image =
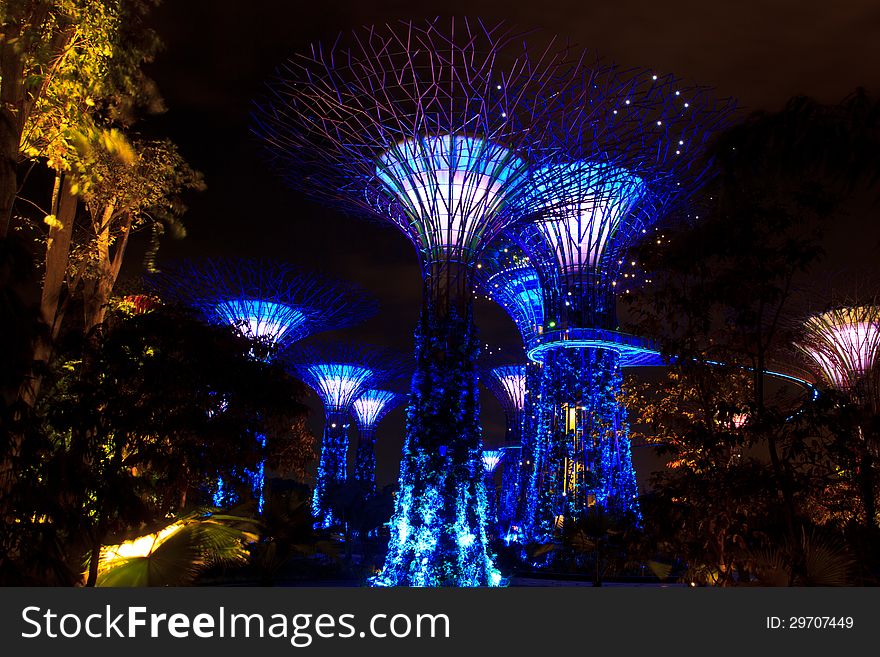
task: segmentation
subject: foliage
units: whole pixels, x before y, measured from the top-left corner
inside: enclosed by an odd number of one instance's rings
[[[764,586],[785,586],[790,584],[812,586],[848,586],[853,584],[854,559],[845,545],[839,538],[823,534],[815,530],[809,533],[802,529],[799,550],[793,550],[789,544],[753,551],[748,554],[754,564],[754,568],[758,581]],[[795,561],[800,553],[804,555],[804,568],[796,569]]]
[[[338,543],[328,530],[315,529],[315,519],[310,512],[310,494],[305,490],[290,489],[282,491],[273,490],[264,508],[262,523],[265,529],[263,538],[252,546],[251,563],[261,584],[274,584],[284,577],[293,575],[299,565],[305,562],[314,571],[316,563],[335,562],[338,558]]]
[[[49,383],[37,406],[20,454],[13,464],[19,476],[8,498],[15,521],[5,524],[2,545],[7,563],[18,564],[22,573],[30,573],[33,560],[47,559],[76,573],[85,554],[100,547],[108,536],[121,534],[208,502],[218,479],[239,481],[244,468],[253,467],[265,456],[253,436],[267,434],[270,461],[276,449],[296,472],[301,472],[313,456],[311,436],[303,431],[304,408],[297,400],[305,390],[280,369],[249,357],[250,344],[227,327],[212,327],[170,309],[158,309],[144,314],[111,316],[104,334],[84,346],[74,333],[68,350],[55,361]],[[50,554],[39,554],[33,545],[45,546]],[[37,582],[45,575],[33,572]]]
[[[258,539],[254,521],[230,515],[205,515],[195,514],[178,520],[152,535],[148,551],[144,555],[125,557],[116,555],[114,550],[121,546],[110,546],[102,548],[97,587],[180,586],[190,584],[205,570],[213,566],[242,563],[246,562],[249,555],[246,545]]]
[[[141,67],[151,60],[158,47],[158,37],[144,22],[152,2],[140,0],[42,0],[34,2],[18,2],[12,4],[30,8],[22,13],[25,19],[20,28],[25,40],[22,50],[25,93],[31,101],[22,136],[22,154],[29,158],[42,158],[50,168],[61,171],[73,170],[80,176],[82,191],[87,191],[91,183],[88,155],[91,146],[100,146],[106,153],[117,154],[124,162],[133,159],[127,140],[115,126],[126,126],[133,122],[136,108],[160,109],[161,105],[153,85],[143,74]]]
[[[859,581],[877,581],[876,532],[856,527],[864,508],[872,509],[877,486],[865,471],[875,467],[858,443],[850,405],[833,395],[785,394],[770,385],[762,372],[790,359],[796,283],[821,257],[820,241],[824,230],[856,185],[876,179],[877,161],[865,144],[876,144],[877,103],[858,93],[840,105],[824,106],[808,99],[793,99],[781,112],[756,114],[721,136],[712,148],[719,176],[705,190],[697,224],[647,244],[638,258],[650,269],[654,286],[632,296],[638,332],[654,336],[665,353],[676,358],[666,379],[653,389],[641,391],[641,437],[669,459],[671,468],[655,477],[650,530],[661,549],[688,563],[690,581],[722,585],[741,584],[784,572],[787,584],[842,581],[840,577],[815,575],[813,557],[833,553],[811,538],[816,526],[860,560]]]

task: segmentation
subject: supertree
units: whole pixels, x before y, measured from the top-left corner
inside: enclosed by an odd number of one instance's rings
[[[524,364],[495,367],[487,371],[482,379],[486,386],[500,402],[504,411],[506,424],[502,482],[502,493],[497,509],[498,521],[502,527],[511,525],[517,517],[519,504],[516,493],[522,488],[518,482],[514,483],[520,476],[520,458],[510,459],[506,449],[515,449],[520,451],[524,443],[525,414],[528,396],[527,382],[529,365]]]
[[[545,315],[542,330],[527,342],[528,358],[543,365],[535,415],[536,432],[523,519],[527,540],[549,540],[562,521],[581,518],[594,503],[617,514],[639,517],[635,473],[632,465],[626,411],[621,402],[622,367],[663,364],[648,341],[619,332],[615,296],[626,280],[629,248],[698,186],[708,167],[702,156],[706,140],[723,124],[733,106],[728,102],[716,102],[706,88],[687,87],[670,75],[661,76],[641,70],[621,72],[611,68],[593,82],[593,95],[602,107],[588,116],[569,113],[557,133],[560,158],[542,167],[529,181],[541,216],[534,222],[517,228],[513,235],[539,273],[543,287]]]
[[[376,303],[367,293],[352,285],[341,283],[277,260],[217,258],[185,261],[154,274],[147,281],[148,287],[167,300],[177,302],[195,309],[209,323],[232,326],[252,342],[252,356],[270,361],[295,342],[318,332],[347,327],[368,317],[376,311]],[[261,461],[256,472],[246,472],[261,509],[263,499],[264,465]],[[234,497],[220,481],[214,501],[220,504]],[[261,445],[265,447],[266,436],[256,436]]]
[[[505,531],[504,539],[509,544],[512,540],[521,541],[520,521],[519,521],[523,500],[521,493],[523,484],[523,447],[520,443],[502,446],[503,456],[503,464],[501,490],[498,514],[500,527]]]
[[[376,460],[375,453],[376,427],[386,414],[392,410],[404,400],[404,395],[390,390],[377,390],[371,389],[363,392],[352,404],[352,413],[359,430],[358,442],[356,453],[354,479],[359,482],[370,492],[375,492],[376,488],[375,480]]]
[[[570,51],[552,44],[542,50],[528,49],[520,35],[503,26],[487,26],[479,22],[435,20],[422,24],[407,22],[363,29],[327,48],[319,45],[288,63],[255,115],[257,133],[267,141],[271,158],[291,184],[315,196],[334,199],[353,212],[376,216],[399,227],[419,252],[424,284],[424,300],[416,337],[416,369],[412,382],[400,483],[385,566],[374,585],[499,585],[501,578],[488,551],[485,532],[486,500],[480,469],[481,438],[478,419],[477,344],[472,316],[473,269],[481,248],[523,212],[525,182],[554,121],[547,98],[566,86]],[[572,97],[571,102],[585,112],[589,106]]]
[[[810,317],[804,322],[802,335],[796,346],[810,361],[813,369],[825,385],[865,402],[877,405],[877,366],[880,359],[880,306],[871,304],[838,307],[823,313]]]
[[[522,435],[523,419],[523,412],[527,390],[526,385],[526,365],[508,365],[493,368],[487,371],[483,381],[502,406],[505,415],[506,425],[505,439],[507,443],[520,444]]]
[[[483,467],[487,499],[487,517],[489,528],[496,527],[498,521],[497,512],[497,488],[494,481],[494,474],[503,458],[504,452],[500,449],[483,449],[481,458]]]
[[[857,476],[865,513],[865,523],[872,531],[876,526],[876,477],[875,468],[880,440],[873,429],[877,422],[869,420],[880,415],[880,305],[873,303],[837,306],[825,312],[810,317],[804,322],[800,336],[795,345],[825,387],[835,390],[860,413],[852,446],[858,458]]]
[[[490,244],[483,252],[476,265],[475,277],[477,285],[475,292],[480,293],[498,304],[510,317],[520,333],[524,346],[543,330],[544,318],[544,303],[542,283],[538,271],[529,258],[515,242],[504,233]]]
[[[316,333],[351,326],[374,314],[378,308],[371,296],[354,285],[339,282],[281,261],[266,259],[245,259],[216,258],[185,261],[151,276],[148,282],[163,298],[176,301],[195,309],[210,323],[232,325],[255,344],[255,356],[269,360],[294,343]]]
[[[475,293],[483,294],[505,310],[519,330],[524,346],[544,331],[544,305],[543,286],[538,270],[509,233],[505,232],[485,249],[477,265],[476,273],[477,287]],[[534,463],[533,454],[536,437],[539,433],[535,403],[540,384],[541,364],[530,360],[523,368],[525,376],[522,405],[519,410],[518,427],[519,444],[507,448],[519,450],[516,459],[505,458],[502,488],[502,499],[499,510],[502,523],[512,524],[523,515],[525,502],[524,492]],[[504,406],[509,398],[505,390],[493,390]],[[491,385],[496,379],[490,376],[484,379]],[[505,408],[509,427],[511,418],[509,411]]]
[[[318,527],[327,528],[339,526],[341,522],[334,515],[331,500],[334,488],[347,481],[348,475],[349,422],[348,417],[354,402],[367,390],[399,375],[399,361],[387,351],[354,344],[334,343],[295,348],[284,355],[285,364],[304,382],[314,390],[323,403],[325,424],[312,503],[312,511]]]

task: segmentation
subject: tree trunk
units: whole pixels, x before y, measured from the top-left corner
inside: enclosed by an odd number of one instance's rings
[[[2,26],[5,38],[0,43],[0,238],[6,237],[11,222],[13,205],[17,194],[18,183],[16,170],[18,161],[23,124],[21,109],[23,97],[23,75],[24,69],[20,49],[20,26],[13,21],[7,21]]]
[[[98,269],[91,278],[85,281],[83,292],[84,333],[87,337],[93,330],[103,322],[115,280],[114,271],[114,264],[110,256],[110,233],[115,207],[115,202],[110,202],[103,210],[100,219],[93,217],[93,226],[95,233],[96,260],[98,264]],[[124,244],[120,244],[116,254],[121,265],[121,253],[124,249]]]
[[[101,548],[100,541],[92,545],[90,556],[88,576],[85,586],[88,587],[95,587],[97,582],[98,570]]]
[[[15,131],[15,117],[7,108],[3,107],[0,110],[0,238],[6,238],[11,223],[13,206],[17,193],[17,173],[16,169],[20,134]]]
[[[71,191],[72,182],[69,176],[56,175],[56,191],[53,206],[56,222],[50,227],[47,243],[45,273],[41,297],[41,318],[48,328],[48,332],[38,334],[34,347],[33,362],[38,363],[46,363],[50,359],[53,343],[60,331],[61,323],[64,314],[62,300],[65,296],[65,281],[69,263],[70,251],[78,201]],[[37,371],[33,371],[28,379],[23,383],[19,399],[29,408],[35,403],[41,383],[42,375]]]
[[[805,569],[805,558],[797,530],[798,524],[796,508],[788,472],[785,465],[779,455],[777,443],[772,428],[768,430],[765,425],[766,414],[765,405],[764,373],[766,365],[766,356],[763,349],[759,345],[755,366],[754,376],[755,402],[759,420],[758,425],[765,434],[767,441],[771,467],[783,498],[787,528],[791,543],[792,555],[792,566],[789,586],[793,585]]]

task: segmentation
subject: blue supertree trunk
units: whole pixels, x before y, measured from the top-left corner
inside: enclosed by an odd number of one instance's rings
[[[530,366],[527,371],[529,393],[526,397],[526,408],[523,441],[523,468],[521,476],[521,499],[519,516],[523,543],[541,543],[551,540],[553,532],[553,522],[555,515],[551,500],[551,491],[556,488],[551,479],[555,472],[546,465],[554,458],[549,451],[559,442],[552,439],[553,421],[555,417],[554,408],[550,399],[553,395],[552,389],[544,390],[552,383],[544,374],[544,366]]]
[[[518,532],[518,517],[517,513],[520,494],[520,486],[521,450],[506,450],[503,464],[500,502],[498,514],[500,527],[506,536],[513,538]]]
[[[260,448],[261,456],[255,468],[244,468],[240,471],[235,473],[236,477],[228,481],[221,477],[217,479],[216,489],[212,495],[212,501],[215,506],[222,508],[229,508],[247,499],[248,493],[257,504],[257,509],[260,514],[264,506],[265,496],[265,461],[266,435],[258,434],[254,437]]]
[[[486,520],[486,527],[488,534],[494,534],[497,530],[499,522],[499,511],[498,496],[494,478],[494,472],[484,472],[484,486],[486,493],[486,503],[487,507]]]
[[[478,343],[472,319],[470,302],[461,314],[454,307],[439,315],[428,296],[416,335],[416,366],[407,413],[406,432],[395,511],[390,524],[390,540],[383,570],[372,582],[380,586],[479,586],[500,584],[501,579],[488,550],[486,530],[488,506],[483,473],[477,378]]]
[[[583,348],[574,349],[561,346],[546,353],[536,412],[538,434],[535,438],[534,467],[528,479],[525,526],[526,540],[536,542],[551,541],[555,531],[564,521],[577,521],[585,516],[589,507],[595,504],[610,512],[640,518],[635,473],[632,464],[626,411],[621,401],[622,375],[618,355],[612,350]]]
[[[354,479],[369,493],[375,493],[376,488],[375,477],[376,468],[375,445],[375,429],[362,429],[359,436],[356,452]]]
[[[348,444],[347,427],[344,413],[331,412],[327,414],[321,449],[316,483],[312,499],[312,513],[316,520],[316,527],[327,528],[336,526],[340,523],[334,516],[331,505],[331,498],[335,488],[346,481]]]

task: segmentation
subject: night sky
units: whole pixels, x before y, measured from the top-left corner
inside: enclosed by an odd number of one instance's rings
[[[338,32],[379,22],[444,15],[465,15],[553,32],[624,66],[643,66],[715,87],[718,97],[734,96],[743,111],[779,109],[789,97],[802,93],[827,102],[838,101],[860,85],[875,95],[880,91],[880,4],[875,0],[849,0],[845,3],[786,0],[729,2],[632,0],[530,2],[498,1],[441,2],[250,0],[165,0],[153,17],[166,48],[148,69],[165,99],[169,111],[146,122],[143,130],[173,138],[191,164],[205,175],[208,191],[188,197],[187,238],[162,244],[160,263],[193,256],[271,257],[285,259],[360,284],[380,299],[381,314],[344,336],[409,352],[420,304],[421,286],[415,250],[394,228],[345,216],[306,200],[280,183],[262,162],[258,141],[249,134],[249,111],[278,64],[312,42],[333,40]],[[860,198],[826,237],[826,259],[807,285],[821,289],[821,281],[869,275],[880,254],[880,211]],[[479,303],[476,316],[483,340],[502,352],[498,364],[517,357],[518,334],[505,314],[488,303]],[[402,442],[402,411],[398,408],[378,428],[379,485],[394,481]],[[500,408],[488,392],[483,397],[485,443],[498,444],[504,436]],[[638,451],[633,458],[643,484],[653,459]],[[133,275],[145,243],[137,240],[128,262]],[[315,430],[320,431],[320,401],[311,397]]]

